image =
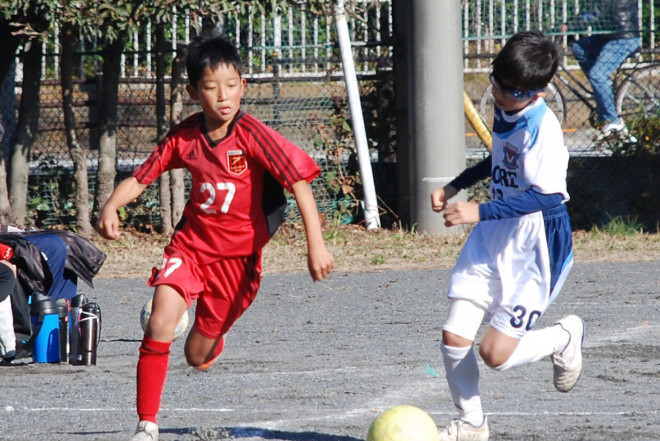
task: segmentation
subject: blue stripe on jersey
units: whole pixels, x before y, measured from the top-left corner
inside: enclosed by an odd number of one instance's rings
[[[516,217],[535,212],[550,209],[560,205],[563,199],[563,195],[558,193],[552,194],[544,194],[537,192],[530,188],[516,196],[480,204],[479,209],[480,220],[485,220],[502,219]]]
[[[529,145],[533,146],[537,144],[538,128],[541,127],[541,122],[545,114],[548,109],[544,99],[540,99],[541,102],[530,108],[520,117],[511,122],[505,120],[503,116],[503,112],[499,107],[495,106],[495,115],[493,128],[493,132],[503,138],[507,138],[507,133],[517,131],[523,129],[527,129],[531,137]],[[529,131],[530,126],[535,130]]]
[[[572,266],[573,260],[572,237],[572,229],[570,220],[567,209],[565,205],[558,207],[543,211],[544,223],[550,264],[551,280],[550,290],[551,294],[551,298],[555,296],[561,288],[566,277]]]

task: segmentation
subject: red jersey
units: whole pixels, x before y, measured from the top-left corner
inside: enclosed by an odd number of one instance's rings
[[[192,182],[189,199],[170,243],[177,248],[191,252],[199,263],[208,263],[224,257],[250,255],[264,247],[279,224],[269,226],[269,217],[281,217],[285,202],[282,186],[291,192],[293,184],[302,180],[310,182],[320,174],[320,169],[309,155],[280,134],[249,114],[239,111],[229,127],[226,136],[218,141],[211,141],[206,130],[202,113],[195,114],[175,126],[159,144],[148,159],[134,171],[133,176],[142,184],[150,184],[166,171],[177,168],[186,168],[190,171]]]

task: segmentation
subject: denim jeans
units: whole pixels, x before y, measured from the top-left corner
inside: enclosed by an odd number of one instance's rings
[[[599,122],[616,122],[618,118],[612,86],[613,82],[611,76],[613,72],[621,66],[625,59],[639,48],[640,42],[638,38],[626,39],[615,39],[603,42],[602,36],[594,35],[581,38],[572,44],[572,51],[576,59],[587,76],[592,86],[596,103],[597,118]]]

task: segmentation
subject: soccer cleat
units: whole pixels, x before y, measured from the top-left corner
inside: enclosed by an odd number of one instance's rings
[[[140,421],[133,436],[129,441],[158,441],[159,435],[158,425],[150,421]]]
[[[556,324],[569,333],[569,341],[567,345],[561,352],[553,354],[551,358],[553,363],[554,385],[557,390],[561,392],[569,392],[576,384],[581,374],[582,368],[582,345],[584,337],[585,327],[582,319],[574,315],[570,315],[559,320]]]
[[[489,431],[487,419],[485,416],[481,426],[476,427],[466,422],[464,422],[458,419],[454,419],[448,426],[439,431],[439,441],[488,441],[489,437]]]
[[[197,370],[203,371],[207,371],[216,361],[218,359],[224,348],[225,342],[225,336],[223,336],[218,344],[217,348],[216,346],[215,354],[214,358],[209,361],[202,364],[196,367]]]

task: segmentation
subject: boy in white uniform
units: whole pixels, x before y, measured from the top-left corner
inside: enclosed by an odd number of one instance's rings
[[[477,223],[465,244],[452,273],[448,296],[452,301],[443,330],[442,354],[452,398],[460,415],[439,433],[441,441],[488,441],[488,423],[482,409],[479,393],[479,371],[473,345],[479,327],[485,319],[489,325],[481,341],[479,352],[486,365],[496,370],[504,370],[551,356],[554,367],[554,385],[561,393],[571,390],[580,376],[582,364],[581,350],[584,331],[583,321],[575,315],[566,316],[552,326],[532,331],[534,325],[558,295],[573,262],[571,226],[565,204],[569,198],[566,188],[568,156],[559,122],[543,100],[543,91],[555,73],[558,65],[558,52],[552,41],[540,32],[519,32],[511,37],[493,62],[490,77],[495,104],[492,155],[473,167],[467,169],[447,186],[435,190],[431,195],[433,211],[444,211],[446,226]],[[482,204],[468,202],[446,203],[459,191],[490,175],[491,202]]]

